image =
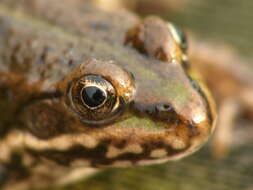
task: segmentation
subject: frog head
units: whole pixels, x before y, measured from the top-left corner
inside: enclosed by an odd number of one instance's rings
[[[25,136],[24,143],[27,149],[35,155],[48,159],[64,165],[81,165],[97,167],[106,166],[124,166],[139,165],[162,162],[181,158],[192,153],[201,147],[207,140],[214,128],[215,116],[214,106],[209,93],[196,73],[183,63],[188,64],[185,41],[181,34],[175,26],[151,17],[129,31],[126,37],[127,51],[137,51],[140,58],[133,59],[129,58],[119,59],[95,59],[73,62],[73,68],[67,72],[56,82],[44,81],[41,85],[40,91],[41,95],[29,102],[22,111],[22,120],[29,131]],[[142,61],[146,59],[152,60],[148,62]]]

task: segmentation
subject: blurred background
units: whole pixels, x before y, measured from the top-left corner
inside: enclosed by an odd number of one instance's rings
[[[172,163],[172,162],[160,165],[125,169],[107,169],[98,174],[78,183],[60,189],[71,189],[112,190],[194,190],[253,190],[253,138],[247,138],[245,141],[241,141],[232,147],[230,154],[226,157],[222,159],[215,159],[211,156],[209,145],[207,145],[197,153],[180,161]],[[232,48],[242,57],[252,61],[253,41],[253,0],[124,0],[93,0],[95,4],[107,10],[126,8],[142,16],[153,14],[159,15],[166,19],[174,22],[183,28],[190,31],[201,40],[215,42],[223,43]],[[233,137],[236,142],[237,137],[247,129],[251,136],[253,137],[253,127],[245,121],[241,120],[239,125],[244,127],[236,128]],[[248,61],[248,67],[253,68],[252,62]]]

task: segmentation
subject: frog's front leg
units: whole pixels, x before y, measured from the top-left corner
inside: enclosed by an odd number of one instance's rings
[[[219,117],[217,125],[217,129],[212,142],[212,151],[215,157],[225,157],[229,151],[229,147],[233,145],[233,135],[232,135],[234,126],[239,115],[248,117],[251,121],[253,118],[253,103],[252,99],[253,93],[253,81],[251,69],[247,67],[248,63],[239,56],[238,56],[236,52],[221,44],[207,43],[191,38],[190,41],[190,58],[194,66],[204,75],[206,80],[215,96],[218,103]]]

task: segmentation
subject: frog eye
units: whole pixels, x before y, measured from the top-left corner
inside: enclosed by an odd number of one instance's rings
[[[71,105],[75,112],[77,112],[83,122],[90,124],[96,124],[101,122],[113,116],[120,106],[121,105],[120,100],[115,89],[111,83],[107,80],[101,76],[92,74],[88,75],[82,77],[78,80],[72,84],[69,94]]]
[[[97,125],[101,125],[108,124],[114,121],[126,110],[128,104],[132,101],[136,91],[134,79],[132,74],[116,64],[112,62],[94,60],[82,64],[62,81],[59,85],[59,90],[63,92],[64,96],[65,103],[76,116],[78,116],[81,122],[92,126]]]
[[[99,108],[109,101],[115,102],[115,96],[116,98],[115,90],[113,87],[108,81],[101,77],[96,75],[89,75],[84,77],[79,81],[79,85],[81,85],[81,90],[80,95],[83,105],[92,110],[98,109]]]
[[[182,53],[186,53],[188,48],[188,45],[187,38],[183,30],[181,30],[181,28],[174,24],[170,23],[168,25],[170,32],[171,30],[172,35],[175,40],[179,45],[181,49],[184,52]]]

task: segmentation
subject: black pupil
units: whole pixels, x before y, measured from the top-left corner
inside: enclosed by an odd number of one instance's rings
[[[96,107],[100,105],[104,102],[106,98],[106,94],[99,88],[95,86],[90,86],[85,88],[84,88],[82,92],[82,96],[84,103],[90,107]]]

